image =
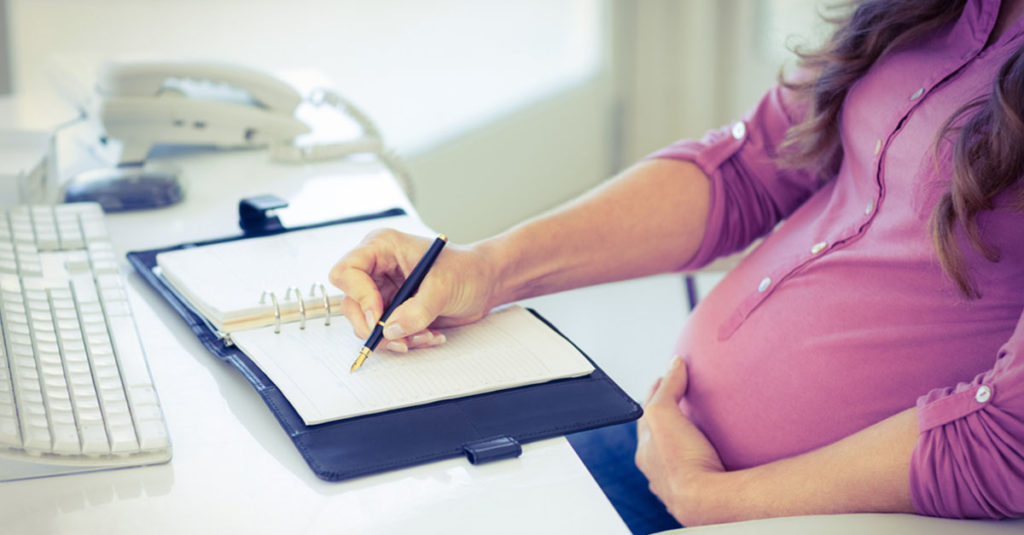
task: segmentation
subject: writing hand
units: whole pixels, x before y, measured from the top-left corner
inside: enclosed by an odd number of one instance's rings
[[[438,258],[416,294],[396,309],[384,324],[384,347],[393,351],[403,352],[411,348],[436,345],[445,342],[445,337],[435,329],[469,323],[480,318],[492,308],[493,270],[485,257],[469,248],[449,244]],[[346,294],[341,310],[359,338],[368,337],[390,301],[429,246],[432,240],[387,229],[372,232],[354,249],[345,255],[330,271],[329,280]]]

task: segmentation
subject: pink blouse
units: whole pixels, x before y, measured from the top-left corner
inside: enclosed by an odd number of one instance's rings
[[[999,263],[987,262],[960,236],[981,299],[966,300],[940,269],[930,237],[929,217],[936,203],[949,188],[951,147],[947,140],[934,150],[937,129],[962,104],[989,93],[998,69],[1024,42],[1024,23],[1019,21],[986,49],[999,9],[999,0],[969,0],[958,22],[916,45],[882,59],[848,91],[839,125],[845,156],[837,177],[822,184],[804,172],[778,170],[772,158],[786,130],[803,116],[786,90],[774,88],[739,122],[696,141],[682,141],[655,153],[652,157],[692,160],[711,178],[711,210],[703,244],[685,269],[694,269],[769,234],[697,307],[678,340],[677,351],[688,360],[690,387],[680,406],[711,439],[729,470],[753,466],[824,446],[917,404],[920,436],[911,462],[910,481],[914,507],[922,514],[956,517],[1024,516],[1024,213],[1010,209],[1011,195],[978,218],[986,239],[1003,253]]]

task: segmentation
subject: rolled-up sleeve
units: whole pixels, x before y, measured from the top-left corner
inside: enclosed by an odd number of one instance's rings
[[[910,478],[911,496],[916,511],[924,515],[963,518],[999,518],[1024,516],[1024,315],[1011,338],[1001,349],[992,369],[975,377],[973,381],[931,391],[918,400],[918,423],[920,436],[911,460]]]
[[[647,157],[691,161],[703,170],[711,181],[709,213],[702,245],[683,270],[698,269],[716,258],[742,249],[774,228],[776,224],[790,214],[822,184],[812,174],[803,170],[783,169],[777,164],[776,157],[787,130],[803,117],[804,108],[791,102],[792,92],[778,85],[767,93],[758,104],[739,121],[721,129],[710,131],[701,140],[682,140]]]

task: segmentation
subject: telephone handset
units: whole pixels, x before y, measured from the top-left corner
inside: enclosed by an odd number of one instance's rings
[[[120,163],[142,162],[151,148],[159,144],[186,145],[209,145],[227,148],[270,147],[274,159],[299,162],[337,157],[358,152],[382,153],[380,134],[367,116],[335,92],[320,90],[305,98],[289,84],[258,70],[223,63],[166,61],[148,62],[107,62],[101,67],[96,87],[99,97],[96,113],[107,138],[118,140],[122,145]],[[325,104],[343,111],[360,125],[363,134],[353,139],[325,142],[314,139],[310,124],[296,116],[296,111],[303,102],[318,106]]]

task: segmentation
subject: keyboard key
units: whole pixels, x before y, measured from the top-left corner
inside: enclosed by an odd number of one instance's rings
[[[16,418],[0,416],[0,443],[11,447],[21,448],[22,444],[21,435]]]
[[[93,380],[91,374],[91,369],[87,361],[85,362],[72,362],[68,364],[67,371],[72,385],[93,385]]]
[[[42,277],[43,273],[42,263],[36,260],[19,261],[19,274],[23,277]]]
[[[52,446],[50,431],[46,422],[28,422],[22,421],[22,431],[24,442],[24,447],[31,452],[41,452],[50,450]]]
[[[142,386],[134,386],[127,389],[129,397],[134,404],[147,405],[157,405],[158,403],[156,392],[152,385],[148,384]]]
[[[80,310],[82,304],[93,303],[98,302],[98,295],[95,287],[91,280],[86,279],[82,277],[77,277],[72,280],[72,286],[75,299],[79,304]]]
[[[28,338],[30,335],[30,331],[29,327],[27,323],[18,322],[11,320],[9,323],[9,328],[8,332],[10,336],[19,338],[23,337]]]
[[[127,300],[125,299],[104,300],[104,310],[110,319],[115,316],[122,316],[126,317],[131,316],[131,310]]]
[[[103,407],[104,413],[108,415],[116,411],[127,412],[126,396],[115,367],[112,374],[110,369],[105,369],[99,377],[94,369],[94,378],[96,381],[96,387],[98,395]]]
[[[77,418],[80,425],[103,424],[103,416],[94,390],[90,388],[88,392],[82,392],[77,395],[78,402],[76,402]]]
[[[15,244],[30,244],[34,246],[35,240],[35,236],[30,223],[18,222],[12,222],[11,227],[12,237]]]
[[[145,420],[137,423],[136,429],[138,434],[140,448],[144,450],[161,450],[169,447],[169,438],[165,427],[162,420]]]
[[[77,454],[81,452],[81,446],[77,429],[73,421],[71,424],[63,423],[57,423],[52,425],[51,430],[53,444],[52,445],[52,452],[59,454]]]
[[[133,404],[132,409],[133,418],[137,423],[140,422],[158,420],[162,419],[162,414],[158,405],[152,404]]]
[[[125,425],[120,425],[108,426],[108,434],[110,441],[110,447],[111,453],[129,453],[138,450],[139,446],[134,428],[130,423]]]
[[[45,425],[47,424],[47,419],[46,410],[40,398],[39,402],[26,400],[21,405],[20,417],[27,422]]]
[[[37,229],[36,232],[36,244],[40,251],[48,251],[59,250],[60,246],[60,241],[57,233],[56,228]]]
[[[109,318],[110,327],[115,350],[121,364],[121,374],[126,387],[147,386],[152,383],[143,355],[143,350],[137,334],[134,320],[129,316],[117,316]]]
[[[82,249],[85,245],[85,240],[80,228],[78,218],[72,214],[58,215],[57,226],[58,232],[62,249],[69,250]]]
[[[11,301],[20,302],[21,298],[21,281],[17,276],[6,275],[0,278],[0,290],[2,290],[2,296],[4,301]]]
[[[109,454],[110,448],[105,427],[100,419],[100,421],[82,424],[80,428],[81,448],[82,453],[96,455]]]
[[[81,338],[80,333],[76,339],[71,333],[68,338],[62,335],[61,341],[64,348],[63,359],[65,363],[65,368],[70,371],[73,377],[76,370],[80,367],[84,367],[85,372],[88,373],[88,361],[86,352],[84,347],[81,343]]]
[[[38,372],[35,367],[21,366],[17,366],[14,375],[17,383],[27,389],[29,388],[32,382],[38,383]]]
[[[70,425],[74,426],[76,422],[74,414],[69,403],[65,407],[56,409],[51,406],[50,415],[50,420],[51,424],[62,425]]]
[[[102,274],[95,277],[96,284],[101,290],[118,289],[122,289],[124,286],[119,275]]]
[[[76,251],[68,256],[65,262],[65,267],[69,274],[75,275],[89,272],[89,267],[90,267],[88,255],[85,251]]]

